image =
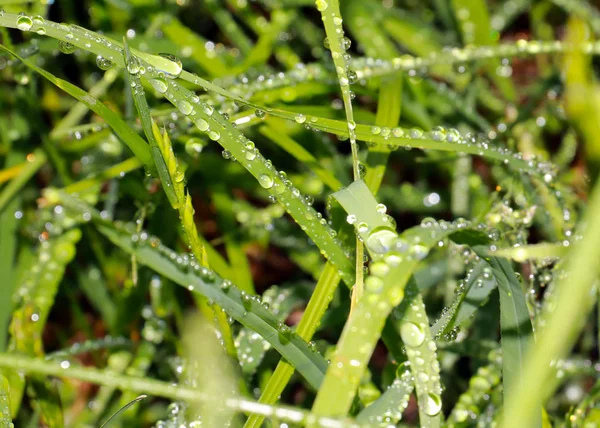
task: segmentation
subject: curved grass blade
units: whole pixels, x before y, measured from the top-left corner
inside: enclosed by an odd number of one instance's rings
[[[4,353],[0,353],[0,368],[27,373],[78,379],[86,382],[162,397],[194,403],[210,401],[210,398],[196,389],[175,385],[169,382],[112,373],[107,376],[107,371],[89,367],[79,367],[73,366],[65,370],[59,363]],[[267,417],[295,423],[311,423],[319,427],[328,428],[360,428],[352,419],[338,419],[318,416],[296,408],[267,406],[248,400],[237,398],[230,398],[225,401],[227,407],[238,412],[244,412],[260,414]]]
[[[11,416],[10,407],[10,396],[9,392],[10,388],[10,385],[7,378],[0,373],[0,426],[13,427]]]
[[[508,248],[501,248],[495,251],[494,255],[514,260],[517,262],[523,262],[527,260],[533,260],[556,259],[564,257],[567,253],[568,247],[561,243],[544,243],[540,244],[534,244]]]
[[[301,373],[312,387],[318,389],[326,368],[326,362],[319,354],[309,349],[308,344],[277,319],[277,317],[263,307],[258,298],[239,291],[230,281],[219,278],[215,273],[190,261],[187,265],[177,261],[178,255],[161,244],[155,248],[144,240],[138,240],[137,245],[131,238],[132,233],[115,227],[101,218],[98,212],[66,194],[56,190],[46,189],[45,198],[52,203],[59,202],[77,212],[88,213],[97,224],[99,231],[111,241],[127,253],[135,254],[139,263],[143,264],[176,283],[186,288],[193,293],[199,293],[222,308],[231,316],[247,327],[258,333],[266,340]]]
[[[4,188],[0,194],[0,213],[4,212],[8,205],[15,196],[23,187],[37,172],[47,161],[47,156],[41,149],[37,149],[28,155],[27,159],[28,161],[24,168],[21,169],[18,175],[9,182]]]
[[[270,348],[270,344],[259,335],[253,331],[247,328],[242,328],[236,338],[235,343],[238,349],[239,361],[243,373],[247,375],[253,375],[263,359],[265,354]],[[267,305],[270,311],[282,321],[285,320],[293,308],[302,304],[302,300],[294,292],[292,288],[287,288],[281,289],[276,286],[272,286],[262,294],[262,304]]]
[[[489,397],[493,389],[498,387],[501,382],[501,373],[502,359],[500,350],[495,350],[490,352],[488,359],[490,362],[488,365],[478,368],[477,373],[469,380],[469,387],[459,398],[455,406],[448,417],[447,422],[448,426],[459,426],[467,422],[470,417],[481,414],[488,403]]]
[[[128,408],[146,398],[147,398],[147,395],[142,394],[131,401],[121,408],[115,413],[108,418],[101,426],[100,424],[100,428],[102,428],[108,425],[111,420],[112,420],[116,417],[121,413],[127,410]]]
[[[431,332],[436,339],[444,339],[454,328],[459,327],[466,321],[473,317],[475,313],[488,299],[491,292],[496,286],[496,282],[492,276],[491,269],[486,261],[480,261],[471,269],[469,269],[466,277],[458,286],[459,293],[449,307],[444,309],[440,318],[431,328]]]
[[[525,296],[520,282],[517,278],[509,261],[503,258],[491,256],[488,248],[484,246],[476,246],[472,249],[490,265],[493,275],[496,280],[500,294],[502,350],[502,366],[503,388],[505,400],[514,392],[524,375],[525,356],[533,338],[533,330]],[[541,425],[541,407],[538,402],[537,407],[539,414],[537,425]]]
[[[21,57],[4,46],[0,45],[0,49],[8,53],[22,61],[23,63],[61,89],[81,102],[105,120],[115,133],[131,150],[142,163],[151,171],[155,170],[152,160],[149,148],[145,141],[134,132],[120,117],[101,102],[82,89],[68,82],[58,78],[45,70],[38,67],[29,61]]]
[[[373,260],[370,268],[371,273],[365,282],[365,294],[358,303],[345,326],[334,357],[315,401],[313,408],[314,413],[328,415],[345,415],[349,409],[360,381],[388,314],[404,298],[404,289],[412,273],[418,264],[427,254],[430,248],[448,232],[419,227],[408,230],[399,237],[392,228],[385,213],[385,207],[379,206],[363,181],[358,181],[333,195],[348,213],[348,217],[355,226]],[[417,390],[422,399],[429,398],[439,407],[435,413],[434,406],[427,405],[428,413],[423,413],[423,424],[426,419],[435,424],[439,424],[439,415],[441,407],[439,376],[430,376]],[[407,346],[411,348],[420,348],[424,343],[426,347],[433,341],[425,339],[429,332],[428,325],[419,320],[418,326],[410,313],[406,315],[414,328],[411,332],[418,332],[418,336],[407,341]],[[415,299],[415,318],[422,313],[423,308],[418,306]],[[435,360],[435,343],[432,352]],[[426,405],[420,402],[424,410]]]
[[[421,130],[405,130],[400,128],[387,137],[371,131],[373,127],[366,125],[357,125],[354,131],[358,140],[396,146],[406,146],[447,151],[455,151],[497,159],[516,169],[538,174],[552,180],[553,173],[549,164],[537,162],[533,159],[525,160],[503,148],[495,148],[485,141],[473,141],[463,138],[453,130],[447,132],[426,134]],[[46,20],[44,27],[48,36],[69,42],[77,46],[110,59],[116,64],[124,66],[120,43],[75,26],[66,27]],[[213,83],[181,69],[181,66],[168,59],[133,50],[134,54],[154,67],[152,74],[149,70],[144,77],[157,77],[157,70],[164,70],[172,73],[189,82],[244,105],[259,109],[271,114],[296,121],[296,113],[255,105],[240,97],[235,95]],[[314,128],[348,137],[351,133],[348,129],[347,123],[322,118],[305,116],[303,120]],[[16,28],[17,15],[6,13],[0,18],[0,25]],[[356,69],[358,78],[364,77]],[[34,26],[30,30],[35,31],[39,29]],[[410,68],[416,68],[413,62]],[[174,90],[174,81],[170,88]],[[91,46],[85,47],[86,41]],[[345,281],[351,278],[345,277]],[[516,48],[515,53],[520,51]]]
[[[360,412],[356,418],[358,423],[368,424],[368,426],[385,428],[396,424],[401,420],[403,412],[408,406],[410,396],[414,388],[414,379],[409,368],[405,364],[401,364],[396,371],[396,377],[392,383],[384,393],[375,401]]]

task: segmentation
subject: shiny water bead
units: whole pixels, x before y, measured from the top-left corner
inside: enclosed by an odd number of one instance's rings
[[[205,132],[209,130],[209,123],[205,120],[201,118],[196,118],[198,119],[194,119],[194,123],[199,130],[203,132]]]
[[[140,61],[137,57],[133,56],[132,56],[130,60],[127,63],[127,71],[132,75],[136,75],[140,73],[141,65]]]
[[[183,69],[181,60],[175,56],[171,54],[165,53],[159,53],[160,60],[156,60],[155,64],[158,71],[168,78],[173,79],[177,78],[181,73]]]
[[[328,7],[328,4],[326,0],[316,0],[316,6],[319,11],[322,12],[326,11]]]
[[[98,67],[102,70],[107,70],[113,67],[114,63],[110,60],[100,55],[99,54],[96,58],[96,63]]]
[[[176,104],[178,109],[185,115],[189,115],[194,111],[191,103],[185,100],[179,100]]]
[[[66,41],[61,40],[60,42],[59,40],[59,50],[63,53],[68,54],[72,54],[75,50],[75,46],[72,44]]]
[[[149,81],[153,88],[158,92],[162,94],[166,93],[168,89],[168,85],[165,79],[161,78],[156,78],[154,79],[150,79]]]
[[[32,19],[28,16],[24,14],[18,17],[17,20],[17,28],[22,31],[28,31],[32,28],[33,23]]]
[[[259,183],[263,188],[268,189],[272,188],[274,184],[274,180],[272,176],[269,174],[261,174],[259,177]]]
[[[306,116],[302,114],[297,114],[294,118],[297,123],[302,124],[306,122]]]

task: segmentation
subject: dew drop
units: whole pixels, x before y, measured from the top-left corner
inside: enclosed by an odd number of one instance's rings
[[[326,0],[316,0],[316,5],[317,9],[321,12],[323,12],[328,9],[328,4]]]
[[[306,122],[306,116],[302,114],[297,114],[294,118],[297,123],[302,124]]]
[[[110,60],[102,56],[98,55],[96,58],[96,63],[98,67],[102,70],[107,70],[113,67],[114,63]]]
[[[205,120],[201,118],[197,118],[199,119],[194,120],[194,122],[197,127],[200,131],[205,132],[209,130],[209,123]]]
[[[156,91],[162,94],[163,94],[167,91],[168,87],[167,83],[164,79],[160,78],[156,78],[154,79],[150,79],[149,81],[150,83]]]
[[[24,31],[28,31],[32,28],[33,23],[32,19],[29,16],[23,15],[17,19],[17,28],[20,30]]]
[[[441,399],[439,395],[434,393],[429,393],[427,399],[425,406],[425,411],[429,416],[434,416],[440,413],[442,405]]]
[[[401,337],[403,341],[407,346],[412,347],[418,347],[424,342],[425,338],[425,334],[420,327],[415,324],[411,322],[406,322],[401,325],[400,330]]]
[[[273,177],[267,174],[261,174],[259,178],[259,182],[262,187],[266,189],[271,189],[269,188],[273,187],[274,182]]]
[[[179,100],[177,103],[177,108],[186,116],[192,113],[193,109],[193,107],[191,103],[185,100]]]
[[[171,54],[165,53],[159,53],[158,55],[162,60],[155,61],[156,68],[164,73],[166,77],[173,79],[178,78],[182,71],[182,63],[180,59],[175,56]]]
[[[66,41],[61,41],[63,40],[59,41],[59,49],[62,53],[67,54],[72,54],[75,50],[75,46],[72,44]]]

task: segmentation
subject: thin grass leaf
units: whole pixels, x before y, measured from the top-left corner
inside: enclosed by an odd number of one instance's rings
[[[554,244],[550,243],[543,243],[541,244],[536,244],[507,248],[501,248],[495,251],[494,255],[514,260],[518,262],[523,262],[527,260],[559,259],[567,255],[568,247],[561,243]]]
[[[396,371],[396,376],[393,382],[379,398],[360,412],[356,418],[357,422],[365,424],[375,427],[387,427],[391,424],[396,424],[402,419],[402,414],[408,406],[410,396],[414,388],[414,379],[410,371],[407,366],[403,364],[398,367]]]
[[[5,353],[0,353],[0,367],[24,372],[50,376],[63,376],[100,385],[104,385],[151,395],[190,402],[203,402],[211,400],[204,394],[200,393],[197,389],[176,385],[170,382],[159,381],[150,379],[118,374],[106,375],[106,371],[89,367],[79,367],[73,366],[66,370],[62,369],[60,364],[27,357],[17,356]],[[339,419],[324,417],[319,417],[308,412],[289,407],[278,407],[261,405],[253,401],[244,399],[227,399],[225,403],[230,409],[240,412],[246,412],[260,414],[264,416],[295,423],[309,421],[319,427],[338,428],[357,428],[356,424],[350,419]]]
[[[341,279],[341,277],[333,264],[327,263],[324,268],[315,287],[314,291],[305,310],[302,318],[296,329],[296,333],[306,341],[310,341],[317,329],[319,324],[333,297],[334,291],[337,287]],[[294,366],[282,359],[278,364],[262,393],[259,400],[260,403],[273,404],[278,400],[293,374],[295,369]],[[257,428],[261,426],[264,417],[257,415],[251,415],[244,425],[244,428]]]
[[[0,425],[8,427],[13,427],[11,416],[10,407],[10,396],[9,391],[10,389],[10,385],[7,378],[0,374]]]
[[[505,259],[491,255],[487,247],[476,246],[472,249],[490,265],[493,275],[496,280],[500,295],[502,347],[502,368],[503,386],[505,402],[518,387],[524,375],[524,369],[525,359],[530,343],[533,339],[533,329],[525,296],[520,282],[517,278],[510,263]],[[541,418],[535,418],[540,420],[536,423],[541,425]],[[541,409],[538,403],[538,409]]]
[[[460,328],[464,323],[473,317],[475,313],[488,299],[491,292],[497,285],[495,280],[492,275],[492,271],[487,262],[481,261],[471,268],[469,268],[466,278],[460,282],[455,291],[456,296],[451,305],[443,310],[440,318],[431,328],[432,335],[437,339],[446,339],[451,337],[452,330],[456,328]]]
[[[4,351],[7,345],[8,331],[8,327],[12,310],[12,297],[13,289],[16,283],[16,271],[15,266],[17,251],[17,233],[18,221],[16,213],[21,204],[20,198],[14,198],[4,212],[0,213],[0,272],[3,272],[4,278],[4,286],[0,288],[0,351]],[[15,151],[7,157],[6,166],[10,166],[18,163],[23,159],[23,155]]]
[[[147,398],[147,395],[142,394],[131,401],[127,404],[121,408],[115,413],[108,418],[101,426],[100,424],[100,428],[102,428],[106,426],[110,423],[110,421],[117,417],[119,414],[127,410],[127,409],[143,399]]]
[[[17,176],[10,181],[2,190],[0,193],[0,213],[4,213],[10,203],[17,194],[47,161],[47,156],[42,150],[38,149],[28,155],[27,159],[27,163],[24,168],[21,169]],[[2,47],[0,44],[0,50]]]
[[[50,73],[36,66],[0,44],[0,50],[7,52],[20,60],[31,69],[41,75],[55,85],[86,105],[90,109],[103,118],[116,134],[131,150],[140,161],[151,171],[155,170],[148,145],[124,122],[120,118],[117,113],[114,112],[98,100],[85,91],[70,83],[56,77]],[[2,199],[0,199],[0,209],[2,206]]]
[[[257,298],[240,291],[227,280],[221,279],[211,271],[190,260],[184,268],[183,262],[176,263],[178,255],[162,245],[155,247],[141,239],[137,244],[131,240],[131,233],[124,230],[116,229],[100,217],[98,212],[63,193],[48,189],[44,195],[50,203],[60,202],[72,210],[88,213],[97,224],[98,230],[112,242],[126,252],[136,255],[138,261],[194,293],[198,293],[220,306],[231,316],[239,322],[257,332],[264,338],[301,373],[314,388],[318,388],[324,372],[326,364],[320,355],[310,350],[306,342],[277,319],[277,317],[263,307]]]

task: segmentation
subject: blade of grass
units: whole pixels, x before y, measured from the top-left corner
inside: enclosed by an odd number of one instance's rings
[[[517,278],[511,265],[507,260],[499,257],[491,256],[488,247],[476,246],[472,249],[484,260],[488,263],[497,282],[500,295],[502,350],[502,371],[504,400],[507,401],[518,387],[525,375],[524,369],[525,357],[533,339],[533,329],[525,296],[520,282]],[[527,426],[541,426],[541,404],[535,403],[531,413],[537,412],[536,421]]]
[[[473,44],[485,46],[490,46],[497,44],[497,40],[491,26],[488,8],[485,0],[452,0],[452,6],[460,28],[465,45]],[[487,63],[486,67],[489,78],[495,83],[506,99],[513,102],[517,100],[517,95],[513,84],[510,79],[499,74],[496,71],[500,64],[498,60],[492,60]]]
[[[200,402],[209,401],[209,397],[198,392],[196,388],[191,388],[175,385],[171,382],[168,382],[118,374],[112,374],[108,376],[105,370],[88,367],[80,367],[72,366],[66,370],[58,363],[4,353],[0,353],[0,368],[42,375],[63,377],[76,379],[100,385],[110,386],[124,390],[128,390],[155,396],[190,402]],[[356,428],[356,424],[350,419],[319,418],[305,411],[290,407],[277,407],[261,405],[251,400],[229,398],[224,402],[230,409],[240,412],[249,412],[296,423],[309,420],[322,427],[337,428]]]
[[[357,422],[371,426],[378,427],[387,427],[391,424],[397,424],[400,420],[404,411],[408,406],[410,396],[414,388],[414,379],[409,369],[404,365],[400,365],[397,370],[395,379],[386,391],[375,401],[360,412],[356,418]]]
[[[154,247],[145,241],[155,241],[149,238],[135,242],[131,239],[131,233],[118,229],[100,217],[99,213],[90,207],[57,190],[47,189],[44,196],[49,203],[60,203],[77,212],[87,212],[96,223],[99,231],[113,243],[126,252],[136,255],[138,262],[145,265],[174,282],[186,288],[193,293],[199,293],[222,308],[231,316],[247,327],[260,334],[307,379],[310,385],[317,389],[322,379],[326,364],[320,355],[310,350],[306,342],[279,321],[273,314],[263,307],[257,298],[240,291],[227,280],[221,279],[211,271],[196,264],[186,266],[187,270],[176,262],[177,254],[162,245]]]
[[[70,83],[56,77],[50,73],[36,66],[0,44],[0,50],[7,52],[21,61],[30,68],[64,91],[78,100],[104,119],[113,130],[117,136],[121,139],[150,171],[155,170],[151,157],[150,151],[146,142],[137,135],[120,117],[101,102],[82,89]]]
[[[12,294],[16,284],[16,271],[15,266],[17,250],[17,235],[18,219],[16,213],[21,204],[20,198],[15,197],[7,207],[5,211],[0,214],[0,272],[3,272],[4,278],[4,286],[0,288],[0,352],[5,350],[7,344],[8,332],[8,327],[12,310]],[[21,162],[24,156],[17,151],[13,151],[7,156],[6,163],[7,167]]]
[[[0,193],[0,214],[4,213],[13,199],[46,162],[47,158],[46,154],[40,149],[36,149],[31,153],[27,155],[27,163],[24,168],[21,169],[18,175],[14,178],[4,187]]]

